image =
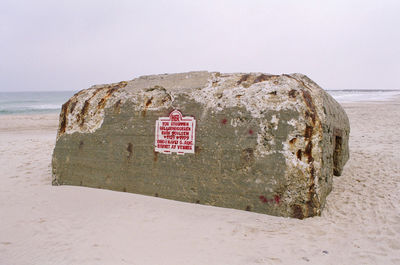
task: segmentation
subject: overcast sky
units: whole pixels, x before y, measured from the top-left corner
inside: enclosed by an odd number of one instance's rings
[[[80,90],[95,84],[116,82],[133,78],[142,75],[200,70],[227,72],[263,72],[275,74],[299,72],[307,75],[325,89],[400,89],[400,0],[317,0],[244,0],[180,1],[176,0],[110,1],[92,0],[45,1],[41,0],[0,0],[0,91]]]

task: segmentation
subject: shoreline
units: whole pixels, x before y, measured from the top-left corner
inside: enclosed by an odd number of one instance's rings
[[[230,209],[193,204],[128,193],[74,186],[51,186],[51,157],[56,139],[59,114],[0,115],[0,248],[0,264],[204,264],[398,264],[400,247],[400,169],[399,160],[400,96],[393,100],[364,102],[341,103],[350,119],[350,158],[344,168],[342,176],[333,178],[333,191],[328,195],[326,205],[321,216],[299,220]]]

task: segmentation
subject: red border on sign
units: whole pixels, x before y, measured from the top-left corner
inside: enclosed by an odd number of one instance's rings
[[[185,118],[179,110],[173,110],[168,117],[161,117],[156,121],[155,132],[155,151],[161,153],[170,154],[174,152],[180,155],[184,155],[186,153],[194,153],[195,149],[195,136],[196,122],[194,117],[186,116]]]

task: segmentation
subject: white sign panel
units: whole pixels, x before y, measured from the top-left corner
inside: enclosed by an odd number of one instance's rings
[[[194,117],[183,117],[182,113],[178,110],[175,110],[170,113],[169,117],[161,117],[156,121],[155,134],[155,151],[161,153],[170,154],[174,152],[180,155],[187,153],[194,153],[195,149],[195,130],[196,122]]]

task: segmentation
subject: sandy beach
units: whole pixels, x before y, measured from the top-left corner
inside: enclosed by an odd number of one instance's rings
[[[351,126],[350,145],[350,159],[344,169],[342,176],[334,178],[333,190],[328,197],[326,207],[321,216],[301,220],[271,216],[244,211],[192,204],[127,193],[79,187],[51,185],[51,157],[55,143],[58,123],[58,114],[25,115],[0,115],[0,264],[8,265],[39,264],[231,264],[400,264],[400,133],[400,98],[385,102],[363,102],[342,104],[348,114]]]

